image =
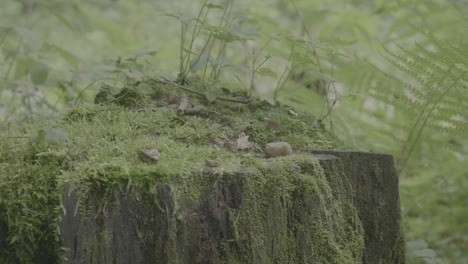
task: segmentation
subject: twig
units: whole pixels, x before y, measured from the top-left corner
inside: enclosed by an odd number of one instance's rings
[[[160,78],[163,80],[158,80],[151,78],[154,81],[158,81],[167,84],[173,85],[179,88],[188,92],[196,94],[204,97],[205,95],[204,93],[194,90],[191,89],[183,85],[177,83],[173,81],[161,76]],[[241,103],[246,104],[250,102],[250,100],[248,99],[246,100],[233,98],[221,97],[216,97],[217,100],[231,102],[237,103]]]

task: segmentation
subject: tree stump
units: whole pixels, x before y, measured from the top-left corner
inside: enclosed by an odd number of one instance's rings
[[[179,179],[159,184],[155,194],[149,194],[133,188],[127,189],[125,183],[114,189],[111,196],[105,198],[97,192],[90,194],[85,212],[76,211],[78,190],[66,190],[63,199],[65,210],[60,228],[63,246],[67,248],[67,263],[255,263],[404,263],[404,242],[400,226],[400,213],[398,187],[398,178],[395,172],[392,155],[347,151],[313,151],[311,155],[302,154],[267,162],[258,168],[234,173],[223,173],[207,170],[202,173],[187,176],[198,180],[200,189],[195,196],[190,190],[183,191],[184,179]]]

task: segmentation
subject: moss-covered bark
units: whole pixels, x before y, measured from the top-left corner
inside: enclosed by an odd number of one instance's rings
[[[403,263],[405,258],[404,237],[401,227],[401,223],[399,193],[398,180],[392,156],[383,154],[351,151],[331,151],[323,150],[321,151],[313,151],[313,153],[331,155],[340,159],[342,164],[342,169],[344,173],[349,179],[355,192],[353,194],[353,204],[357,210],[359,219],[361,220],[365,233],[365,250],[362,263],[366,264],[379,263]],[[327,165],[325,169],[328,180],[333,181],[337,174],[336,170],[331,170]]]
[[[364,249],[364,233],[348,192],[339,193],[331,191],[337,188],[329,183],[316,159],[306,155],[296,155],[277,160],[259,161],[237,172],[223,172],[212,170],[195,171],[184,178],[175,177],[159,183],[157,194],[151,195],[134,188],[125,193],[126,185],[116,188],[104,212],[97,209],[103,205],[95,199],[88,200],[88,207],[93,208],[84,222],[80,224],[80,216],[67,215],[64,220],[78,226],[77,241],[71,241],[68,236],[73,234],[64,232],[65,240],[73,242],[69,246],[73,248],[68,257],[72,263],[127,263],[132,260],[138,263],[152,263],[151,260],[159,260],[163,263],[348,263],[360,263]],[[334,183],[350,188],[350,184],[346,177]],[[67,197],[64,201],[73,205],[75,197]]]

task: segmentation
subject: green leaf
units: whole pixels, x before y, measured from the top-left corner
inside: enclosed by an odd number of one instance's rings
[[[52,128],[43,128],[38,131],[37,135],[34,136],[31,141],[33,145],[44,144],[56,144],[68,140],[68,134],[65,132]]]
[[[182,17],[184,16],[168,13],[166,13],[165,16],[172,17],[177,19],[183,24],[188,25],[193,19],[194,18]]]
[[[313,62],[314,58],[313,60],[309,55],[305,55],[304,53],[299,52],[295,52],[291,57],[291,61],[294,61],[296,63],[303,64],[307,64]]]
[[[127,77],[136,81],[140,81],[144,78],[144,74],[142,72],[135,70],[120,69],[120,73],[121,72],[127,76]]]
[[[32,69],[30,73],[30,77],[33,84],[37,85],[41,85],[45,84],[48,78],[49,71],[47,66],[43,64],[36,64]]]
[[[29,57],[21,57],[16,59],[15,74],[14,73],[15,79],[18,79],[28,74],[36,63],[36,61]]]
[[[263,67],[259,69],[256,73],[260,75],[273,78],[277,78],[277,74],[272,70],[268,68],[264,67]]]
[[[44,2],[46,1],[41,1],[39,2],[41,6],[42,7],[48,11],[60,21],[64,25],[68,28],[73,31],[78,31],[79,29],[79,27],[74,23],[73,19],[69,19],[61,13],[64,11],[59,11],[59,9],[55,5]]]
[[[94,67],[93,66],[93,70],[104,72],[114,72],[114,73],[119,71],[120,70],[116,67],[112,65],[101,64],[103,65],[98,65]]]
[[[38,34],[25,28],[19,27],[15,27],[13,28],[17,35],[21,38],[22,42],[22,43],[25,47],[33,52],[37,52],[42,48],[43,42],[43,41]]]
[[[232,94],[231,93],[231,91],[227,88],[223,87],[219,88],[223,91],[222,92],[228,95]]]
[[[313,43],[305,37],[292,34],[291,35],[288,31],[287,33],[283,33],[282,35],[285,35],[286,39],[295,44],[295,45],[299,45],[301,47],[306,48],[312,45],[313,45]]]
[[[158,52],[159,51],[145,51],[143,52],[139,52],[133,55],[133,57],[138,58],[147,58],[155,56]]]
[[[79,61],[80,61],[78,57],[70,52],[54,44],[53,44],[46,42],[44,45],[44,47],[50,51],[54,52],[58,54],[73,67],[76,68],[77,68]]]
[[[205,93],[205,98],[211,103],[215,101],[216,101],[217,97],[215,94],[211,93]]]
[[[332,76],[316,71],[315,71],[309,70],[311,71],[307,71],[307,74],[308,78],[312,78],[312,79],[316,80],[320,79],[328,81],[335,81],[335,80]]]
[[[251,39],[258,35],[260,31],[261,27],[259,26],[257,22],[250,20],[244,19],[242,19],[230,27],[230,33],[234,35],[239,37],[243,39]]]
[[[419,257],[428,258],[435,258],[437,255],[435,251],[431,249],[427,248],[423,249],[422,249],[415,252],[415,255]]]
[[[233,33],[229,28],[220,26],[208,25],[200,25],[200,27],[214,34],[213,36],[218,39],[228,42],[247,39],[247,37],[245,37],[239,34]]]
[[[137,87],[138,87],[138,90],[142,92],[144,94],[148,95],[152,93],[154,89],[153,88],[153,87],[146,83],[142,82],[140,83],[139,83]]]
[[[191,60],[190,65],[190,69],[192,73],[195,73],[204,68],[207,63],[208,63],[209,57],[209,53],[208,51],[204,51],[203,53],[198,56],[198,57]]]
[[[211,32],[227,32],[230,30],[227,28],[222,26],[206,25],[200,25],[200,27],[207,30]]]
[[[206,5],[207,8],[212,9],[219,9],[223,10],[225,8],[221,5],[213,4],[214,3],[210,3]]]

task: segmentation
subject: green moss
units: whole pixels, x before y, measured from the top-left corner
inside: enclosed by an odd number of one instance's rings
[[[322,169],[315,159],[308,155],[295,155],[273,160],[257,160],[256,163],[235,171],[219,171],[208,169],[197,172],[184,179],[187,185],[171,183],[172,200],[176,203],[176,218],[182,219],[180,225],[174,223],[168,228],[173,236],[169,240],[169,263],[187,263],[180,259],[186,249],[194,246],[191,241],[198,241],[201,231],[194,224],[194,220],[186,215],[186,211],[197,210],[195,204],[205,200],[208,204],[201,207],[218,208],[220,215],[224,212],[218,205],[209,205],[220,201],[219,195],[228,195],[224,198],[227,203],[229,223],[221,247],[212,251],[218,252],[202,260],[203,263],[284,263],[361,263],[363,248],[363,231],[351,201],[343,196],[333,195],[332,188],[325,177]],[[241,188],[237,202],[229,204],[232,185]],[[355,225],[349,225],[350,218],[354,219]],[[186,193],[186,188],[193,192]],[[163,255],[156,259],[164,259]],[[177,176],[171,181],[177,181]],[[182,238],[179,234],[185,234]]]
[[[190,115],[168,108],[167,97],[171,95],[181,96],[180,91],[173,87],[158,84],[153,95],[145,96],[136,90],[118,94],[116,104],[73,109],[60,121],[13,125],[0,130],[0,207],[2,232],[9,234],[0,243],[9,245],[6,252],[0,250],[0,262],[33,263],[57,263],[60,250],[57,229],[61,213],[60,198],[66,186],[79,191],[79,209],[84,217],[91,213],[89,195],[98,193],[100,198],[97,211],[105,215],[107,204],[114,199],[115,189],[126,189],[130,195],[155,197],[161,185],[171,186],[177,213],[198,202],[202,194],[220,182],[232,181],[242,186],[242,208],[229,209],[231,238],[223,242],[223,263],[309,263],[313,260],[324,263],[359,263],[362,250],[362,229],[357,219],[355,228],[350,228],[346,222],[356,218],[349,198],[333,193],[333,189],[317,162],[307,155],[296,155],[275,159],[263,159],[261,150],[269,141],[288,141],[296,153],[313,149],[325,149],[337,147],[336,142],[327,132],[309,125],[313,118],[301,113],[293,114],[285,107],[277,109],[258,101],[232,111],[232,103],[217,101],[209,103],[202,97],[188,97],[193,106],[204,105],[203,111]],[[31,146],[30,139],[44,125],[68,133],[68,141],[36,148]],[[157,148],[162,156],[156,164],[142,162],[138,157],[139,150]],[[245,133],[254,145],[249,150],[234,151],[228,145],[237,139],[240,133]],[[185,239],[177,238],[173,228],[171,249],[176,259],[182,252]],[[221,163],[221,167],[209,168],[205,166],[205,159],[218,159]],[[281,124],[282,129],[275,131],[265,123],[266,118]],[[91,243],[103,243],[109,239],[104,230],[102,240]],[[194,227],[186,226],[187,231]],[[198,234],[186,234],[190,237]]]

